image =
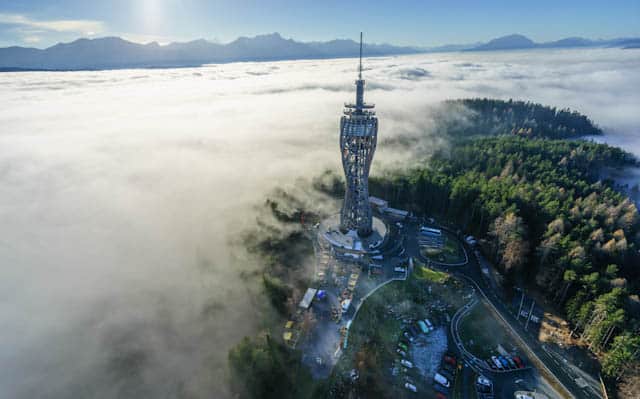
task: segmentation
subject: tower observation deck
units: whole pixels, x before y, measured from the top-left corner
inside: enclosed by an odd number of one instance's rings
[[[370,169],[377,143],[378,120],[373,109],[375,105],[364,103],[364,90],[365,82],[362,78],[362,32],[360,38],[360,57],[358,78],[355,82],[356,88],[356,103],[346,103],[340,123],[340,146],[343,169],[345,174],[346,186],[344,201],[340,216],[340,230],[344,233],[355,231],[360,237],[366,237],[372,233],[372,211],[369,202],[368,179]]]

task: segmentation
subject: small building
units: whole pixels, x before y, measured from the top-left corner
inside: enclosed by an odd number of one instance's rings
[[[369,202],[373,208],[379,211],[380,212],[382,212],[388,208],[388,202],[385,200],[376,197],[370,196],[369,198]]]
[[[409,213],[408,211],[394,208],[387,207],[384,211],[385,214],[390,217],[397,221],[402,221],[406,219]]]
[[[445,236],[440,229],[425,227],[421,227],[418,239],[420,245],[439,249],[445,246]]]
[[[308,288],[304,296],[300,302],[299,307],[303,309],[308,309],[311,305],[316,294],[318,290],[314,288]]]

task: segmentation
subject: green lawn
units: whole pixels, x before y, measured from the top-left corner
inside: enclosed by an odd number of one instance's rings
[[[416,279],[428,281],[441,284],[445,282],[450,276],[446,273],[438,271],[422,266],[417,266],[414,270],[413,275]]]

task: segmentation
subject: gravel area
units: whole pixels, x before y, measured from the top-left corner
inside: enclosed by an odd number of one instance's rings
[[[418,369],[421,375],[428,379],[432,378],[440,366],[441,360],[447,349],[447,333],[445,327],[440,327],[426,335],[421,335],[420,339],[410,347],[411,357],[415,367]]]

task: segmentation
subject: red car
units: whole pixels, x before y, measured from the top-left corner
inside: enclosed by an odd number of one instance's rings
[[[436,395],[436,399],[447,399],[447,398],[444,394],[440,393],[437,393]]]
[[[444,361],[445,362],[455,367],[457,363],[455,357],[450,356],[446,355],[445,355],[443,359]]]
[[[524,365],[522,361],[518,356],[515,356],[511,359],[513,359],[516,364],[517,364],[518,368],[524,368]]]

